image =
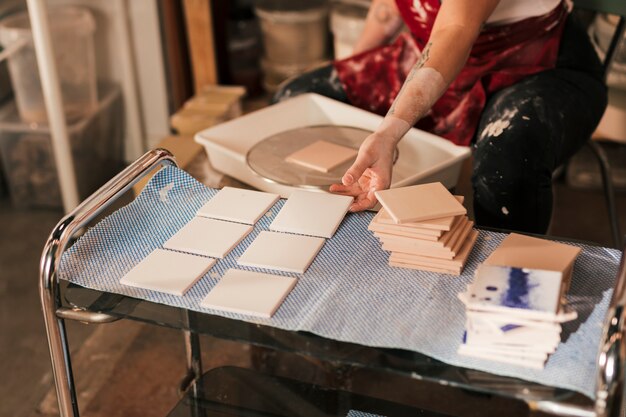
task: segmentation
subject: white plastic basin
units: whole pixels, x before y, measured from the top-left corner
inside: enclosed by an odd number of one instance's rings
[[[223,173],[263,191],[278,193],[283,197],[287,197],[298,187],[283,185],[268,181],[251,170],[246,163],[246,154],[258,142],[270,136],[283,131],[307,126],[332,124],[375,130],[383,117],[313,93],[298,96],[237,118],[202,131],[196,134],[195,140],[205,148],[212,166]],[[399,156],[393,169],[392,188],[438,181],[450,188],[455,186],[459,177],[462,161],[470,156],[470,148],[458,146],[441,137],[413,128],[406,135],[398,144]]]

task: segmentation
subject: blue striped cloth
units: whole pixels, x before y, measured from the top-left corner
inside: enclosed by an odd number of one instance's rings
[[[295,331],[307,331],[332,339],[370,346],[405,349],[420,352],[450,364],[528,380],[547,385],[574,390],[594,399],[596,361],[603,322],[611,295],[621,254],[617,250],[581,245],[583,251],[576,263],[568,301],[579,313],[579,320],[565,325],[564,340],[541,371],[460,356],[456,353],[464,332],[466,311],[456,295],[465,290],[476,268],[506,235],[482,231],[461,277],[388,267],[388,256],[377,240],[367,229],[373,213],[347,214],[334,237],[328,240],[306,273],[302,275],[263,270],[275,274],[300,277],[298,283],[274,316],[270,320],[200,308],[200,302],[229,268],[256,269],[237,266],[237,259],[261,230],[267,230],[272,219],[284,204],[282,199],[258,222],[252,233],[225,258],[220,261],[182,297],[120,285],[121,277],[152,251],[159,247],[194,216],[197,210],[216,193],[177,168],[167,167],[155,175],[144,190],[133,202],[110,215],[88,231],[62,257],[59,273],[61,278],[85,287],[129,296],[169,305]]]

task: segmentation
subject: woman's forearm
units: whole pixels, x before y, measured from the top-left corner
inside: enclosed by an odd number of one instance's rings
[[[371,4],[368,12],[363,30],[353,50],[353,54],[357,54],[366,50],[382,45],[390,40],[399,30],[402,26],[403,22],[394,0],[373,0]]]
[[[391,120],[398,119],[402,120],[410,127],[427,114],[430,109],[445,91],[450,83],[454,80],[465,64],[474,42],[478,35],[483,23],[492,12],[499,0],[485,0],[470,2],[463,0],[446,0],[442,5],[436,20],[429,40],[422,52],[421,57],[410,72],[387,115]],[[394,138],[397,142],[402,136],[398,137],[396,128]]]

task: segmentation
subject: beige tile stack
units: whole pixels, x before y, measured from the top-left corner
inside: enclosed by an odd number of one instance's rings
[[[447,274],[460,275],[478,236],[478,232],[472,229],[473,223],[467,218],[462,197],[454,196],[439,182],[393,189],[376,192],[376,196],[383,207],[373,219],[368,228],[381,241],[383,249],[390,252],[389,262],[390,266],[415,269]]]

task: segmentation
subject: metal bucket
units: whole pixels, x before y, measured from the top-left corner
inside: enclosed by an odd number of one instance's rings
[[[258,6],[254,9],[259,18],[263,36],[264,56],[267,61],[282,65],[305,65],[325,59],[327,55],[329,38],[328,21],[328,7],[324,5],[316,8],[297,10],[283,10],[265,9]]]

